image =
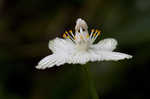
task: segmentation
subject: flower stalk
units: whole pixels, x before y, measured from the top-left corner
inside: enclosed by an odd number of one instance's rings
[[[89,92],[90,94],[89,99],[99,99],[96,89],[93,77],[92,72],[91,74],[89,67],[90,69],[89,64],[85,64],[87,65],[83,65],[82,67],[87,77],[87,82],[88,80],[87,84],[88,83]]]

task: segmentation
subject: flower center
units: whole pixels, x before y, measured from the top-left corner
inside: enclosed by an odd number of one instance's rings
[[[75,34],[71,31],[73,30],[69,30],[69,32],[66,31],[63,35],[63,38],[73,41],[75,44],[79,44],[79,45],[83,43],[84,44],[85,43],[89,43],[87,44],[91,43],[92,44],[100,34],[101,32],[101,31],[96,29],[92,29],[90,35],[89,34],[87,30],[82,31],[84,30],[81,28],[79,29],[81,30],[76,31]]]
[[[67,39],[71,40],[72,41],[76,44],[78,45],[76,46],[80,46],[77,48],[81,49],[85,49],[84,50],[88,48],[88,44],[92,44],[100,34],[101,32],[102,31],[95,29],[97,30],[92,29],[90,35],[89,35],[87,23],[83,20],[80,18],[76,21],[75,31],[75,35],[72,31],[71,29],[68,33],[67,30],[63,35],[64,38]]]
[[[76,44],[76,49],[79,51],[87,51],[89,49],[90,43],[86,42],[83,42]]]

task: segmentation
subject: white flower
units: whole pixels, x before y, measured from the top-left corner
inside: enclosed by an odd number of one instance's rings
[[[108,38],[100,41],[96,44],[93,44],[97,37],[100,35],[101,31],[92,29],[90,35],[88,32],[88,27],[85,21],[80,18],[78,20],[77,18],[75,29],[75,34],[74,34],[71,29],[69,32],[65,32],[63,35],[64,39],[58,37],[53,40],[50,40],[49,45],[49,49],[54,53],[50,55],[41,60],[36,67],[38,69],[43,69],[52,67],[56,65],[57,67],[66,63],[71,64],[84,64],[90,61],[94,62],[95,61],[102,61],[107,60],[105,61],[111,60],[118,61],[116,60],[128,59],[133,57],[130,55],[118,52],[114,52],[112,51],[116,48],[117,42],[116,40],[112,38]]]

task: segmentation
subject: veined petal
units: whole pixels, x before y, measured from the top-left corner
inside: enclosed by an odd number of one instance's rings
[[[36,67],[38,69],[42,69],[49,68],[54,66],[56,61],[56,55],[54,54],[47,56],[40,61]]]
[[[107,60],[105,61],[111,60],[116,61],[125,59],[129,59],[133,57],[130,55],[118,52],[104,51],[96,51],[92,53],[91,56],[90,60],[93,61],[102,61]]]
[[[68,54],[58,54],[57,57],[57,59],[55,63],[56,63],[56,66],[58,66],[62,65],[66,63],[68,59]]]
[[[52,50],[53,53],[59,53],[66,52],[70,52],[68,51],[74,49],[74,43],[71,41],[66,39],[56,38],[53,40],[49,41],[49,45],[48,43],[49,47],[49,49]]]
[[[44,58],[40,61],[36,67],[37,69],[41,69],[50,68],[56,65],[57,66],[59,66],[65,64],[67,60],[68,56],[67,57],[64,53],[64,55],[57,54],[54,54],[50,55]]]
[[[98,50],[107,51],[113,51],[116,47],[118,43],[116,42],[118,41],[112,38],[108,38],[103,40],[102,40],[98,42],[98,43],[91,46],[93,48]]]
[[[70,64],[72,63],[73,64],[85,64],[89,61],[93,61],[91,62],[98,61],[106,61],[104,60],[108,61],[111,60],[116,61],[125,59],[129,59],[133,57],[130,55],[118,52],[104,51],[98,51],[90,50],[87,52],[83,52],[81,53],[79,52],[69,58],[66,62]]]
[[[53,53],[56,52],[56,47],[54,45],[55,38],[54,40],[50,40],[48,44],[48,47]]]
[[[88,62],[90,58],[89,56],[90,56],[88,52],[78,52],[76,53],[75,53],[68,58],[67,63],[69,64],[73,63],[74,64],[84,64]]]

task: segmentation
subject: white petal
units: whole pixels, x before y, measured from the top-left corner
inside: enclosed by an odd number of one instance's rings
[[[50,55],[44,58],[40,61],[36,67],[38,69],[43,69],[50,68],[56,65],[57,66],[59,66],[65,64],[67,62],[68,58],[67,53],[66,55],[64,54],[53,54],[51,55]]]
[[[54,45],[54,40],[50,40],[48,44],[49,49],[53,52],[56,52],[56,49]]]
[[[61,54],[57,55],[56,66],[59,66],[64,64],[67,63],[68,58],[67,54],[62,54],[60,55]]]
[[[112,51],[116,48],[117,44],[117,40],[116,40],[112,38],[109,38],[102,40],[98,42],[98,43],[91,46],[93,48],[98,50],[107,51]]]
[[[133,57],[130,55],[118,52],[114,52],[104,51],[96,51],[92,53],[91,52],[91,56],[90,60],[93,61],[102,61],[106,60],[107,61],[111,60],[116,61],[118,60],[129,59]]]
[[[78,52],[69,57],[68,61],[66,62],[70,64],[72,63],[75,64],[84,64],[88,62],[90,58],[89,57],[89,53],[85,51],[86,52]]]
[[[53,54],[51,55],[50,55],[44,58],[40,61],[36,67],[38,69],[43,69],[52,67],[57,64],[55,64],[56,60],[56,56],[57,55]]]
[[[56,39],[49,41],[49,49],[52,50],[53,53],[58,53],[67,52],[74,49],[74,43],[71,41],[59,38],[56,38]]]

